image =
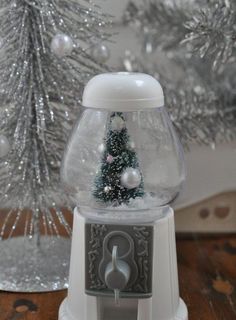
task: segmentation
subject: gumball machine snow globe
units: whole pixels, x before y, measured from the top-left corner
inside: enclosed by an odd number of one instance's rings
[[[65,152],[62,168],[62,179],[68,191],[73,194],[76,204],[74,215],[70,276],[68,296],[62,303],[59,313],[59,320],[188,320],[186,305],[179,296],[173,211],[169,204],[178,196],[185,178],[183,152],[168,115],[164,107],[164,97],[162,88],[158,81],[146,74],[121,72],[98,75],[89,81],[84,91],[83,100],[83,109],[73,131]]]

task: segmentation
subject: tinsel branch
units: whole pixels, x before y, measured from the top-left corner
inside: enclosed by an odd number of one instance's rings
[[[154,48],[158,47],[167,50],[174,50],[182,43],[189,43],[192,45],[188,47],[189,52],[195,53],[199,53],[201,58],[207,56],[211,58],[213,68],[219,67],[221,64],[225,64],[231,58],[235,59],[235,48],[236,32],[235,28],[236,20],[236,5],[227,0],[209,1],[203,1],[181,6],[179,2],[173,1],[165,1],[149,0],[140,5],[136,5],[132,0],[128,5],[124,15],[124,23],[135,27],[138,31],[139,37],[147,38],[149,42],[151,41]]]
[[[191,15],[191,11],[187,7],[186,10],[182,10],[173,2],[171,6],[169,3],[153,0],[149,0],[138,6],[134,1],[130,1],[125,12],[123,20],[124,24],[128,24],[132,26],[136,30],[139,37],[142,37],[152,43],[154,49],[161,47],[166,50],[172,49],[179,45],[180,41],[182,41],[185,37],[188,32],[188,30],[184,23],[190,19]]]
[[[125,55],[121,60],[122,67],[129,72],[142,72],[151,74],[157,79],[159,79],[164,89],[166,101],[165,102],[174,125],[183,145],[187,150],[191,143],[205,144],[215,148],[216,143],[230,141],[236,137],[236,128],[235,123],[236,115],[235,94],[230,94],[231,88],[226,89],[222,84],[222,80],[225,85],[225,79],[218,78],[219,82],[217,86],[212,78],[208,75],[207,79],[203,80],[195,70],[182,65],[186,73],[183,78],[173,80],[171,76],[167,76],[166,67],[162,71],[158,63],[147,63],[147,61],[127,51]],[[180,66],[182,62],[178,60]]]
[[[218,68],[222,64],[224,64],[230,60],[235,62],[236,52],[235,53],[236,44],[236,7],[228,1],[219,1],[219,3],[214,3],[196,12],[192,19],[186,22],[185,26],[189,31],[186,35],[183,43],[187,41],[192,43],[193,51],[199,53],[201,58],[207,56],[211,59],[214,69]]]
[[[58,234],[55,218],[60,221],[69,234],[70,228],[63,215],[61,208],[65,206],[70,207],[71,203],[60,184],[60,165],[61,159],[70,128],[79,111],[81,93],[84,85],[92,75],[104,71],[105,67],[97,62],[90,54],[90,48],[95,40],[100,43],[109,37],[104,28],[107,24],[105,16],[94,6],[89,1],[43,0],[2,0],[0,15],[0,34],[2,42],[0,61],[0,102],[1,106],[0,121],[0,133],[7,137],[11,146],[10,152],[0,163],[0,175],[1,205],[11,208],[5,219],[0,236],[4,237],[6,226],[12,214],[18,212],[12,226],[12,233],[16,227],[24,210],[28,210],[28,218],[25,228],[25,233],[31,236],[35,233],[39,235],[39,220],[43,220],[44,234]],[[58,32],[70,36],[73,40],[74,48],[70,56],[60,58],[52,53],[50,46],[52,39]]]
[[[164,85],[166,98],[171,115],[182,141],[186,146],[193,142],[214,145],[219,142],[233,140],[236,136],[236,96],[234,75],[236,70],[235,57],[235,36],[236,4],[227,0],[191,1],[190,3],[172,0],[167,1],[161,0],[143,0],[139,6],[134,1],[130,2],[124,14],[124,24],[133,26],[141,43],[141,56],[130,53],[122,58],[122,63],[127,70],[147,72],[159,78]],[[154,56],[157,52],[165,55],[165,59],[158,59]],[[165,69],[163,73],[163,63],[172,76],[168,78]],[[171,68],[178,65],[178,72]]]

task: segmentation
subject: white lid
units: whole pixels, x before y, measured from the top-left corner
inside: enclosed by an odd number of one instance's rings
[[[92,78],[85,87],[84,91],[82,104],[86,107],[104,109],[115,111],[131,111],[144,110],[148,108],[155,108],[164,106],[164,97],[163,90],[160,84],[156,79],[149,75],[141,73],[117,72],[119,73],[107,73],[98,75]]]

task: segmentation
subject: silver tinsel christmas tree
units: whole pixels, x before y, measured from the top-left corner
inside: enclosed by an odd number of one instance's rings
[[[38,245],[44,241],[40,238],[40,234],[59,236],[58,225],[62,225],[68,235],[72,231],[63,214],[62,207],[70,207],[71,203],[60,184],[60,164],[67,137],[74,119],[78,116],[81,94],[84,85],[93,74],[102,72],[105,68],[103,63],[107,57],[107,51],[104,58],[104,42],[108,37],[105,28],[109,21],[91,1],[79,0],[0,0],[0,43],[1,47],[0,64],[1,75],[0,81],[0,174],[1,208],[11,208],[0,211],[0,237],[4,240],[15,235],[32,238],[36,238]],[[8,248],[6,240],[1,243],[1,255],[5,259],[0,261],[0,278],[1,288],[12,289],[21,290],[56,289],[60,288],[60,282],[67,281],[58,273],[58,286],[52,274],[48,276],[46,268],[42,273],[45,278],[41,278],[34,267],[46,266],[49,261],[39,262],[43,256],[37,256],[38,261],[21,262],[24,258],[29,259],[37,253],[31,247],[27,247],[28,256],[23,254],[18,263],[18,271],[13,275],[11,267],[17,259],[12,256],[20,250],[23,242],[16,242]],[[63,248],[69,254],[63,245],[58,252],[48,250],[47,257],[55,271],[57,265],[63,265],[61,258]],[[31,271],[24,277],[28,266]],[[6,256],[2,253],[6,247]],[[13,247],[15,252],[9,253]]]
[[[161,80],[165,87],[167,102],[172,118],[183,143],[187,146],[191,143],[202,143],[215,146],[215,143],[228,141],[236,137],[236,95],[235,86],[236,56],[235,52],[236,46],[236,3],[228,0],[192,1],[171,0],[167,1],[161,0],[149,0],[138,6],[134,1],[130,2],[124,15],[124,25],[130,24],[136,31],[142,46],[142,57],[127,51],[121,62],[128,71],[143,71],[153,74]],[[165,63],[158,61],[155,55],[156,52],[165,56]],[[166,63],[167,67],[163,67]]]

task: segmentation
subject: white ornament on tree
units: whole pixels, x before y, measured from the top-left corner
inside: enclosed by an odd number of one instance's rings
[[[106,186],[104,189],[105,192],[107,193],[111,191],[113,189],[109,186]]]
[[[121,178],[121,182],[124,187],[128,189],[131,189],[136,188],[140,185],[141,181],[141,175],[139,170],[134,168],[128,168],[122,173]]]
[[[95,59],[100,63],[105,63],[110,57],[110,51],[108,47],[102,43],[98,43],[100,44],[96,44],[92,49],[92,54],[94,58]]]
[[[125,128],[125,122],[120,116],[116,116],[112,118],[111,125],[111,130],[114,131],[120,131]]]
[[[101,143],[98,147],[98,151],[99,153],[103,153],[105,151],[105,147],[104,143]]]
[[[127,144],[127,145],[130,150],[134,150],[136,146],[134,142],[133,141],[129,141]]]
[[[10,145],[9,141],[6,136],[2,135],[0,135],[0,158],[3,158],[4,157],[9,153],[10,149]]]
[[[73,49],[73,42],[71,38],[68,35],[64,34],[58,34],[54,36],[51,43],[51,50],[56,56],[60,58],[70,55]]]

